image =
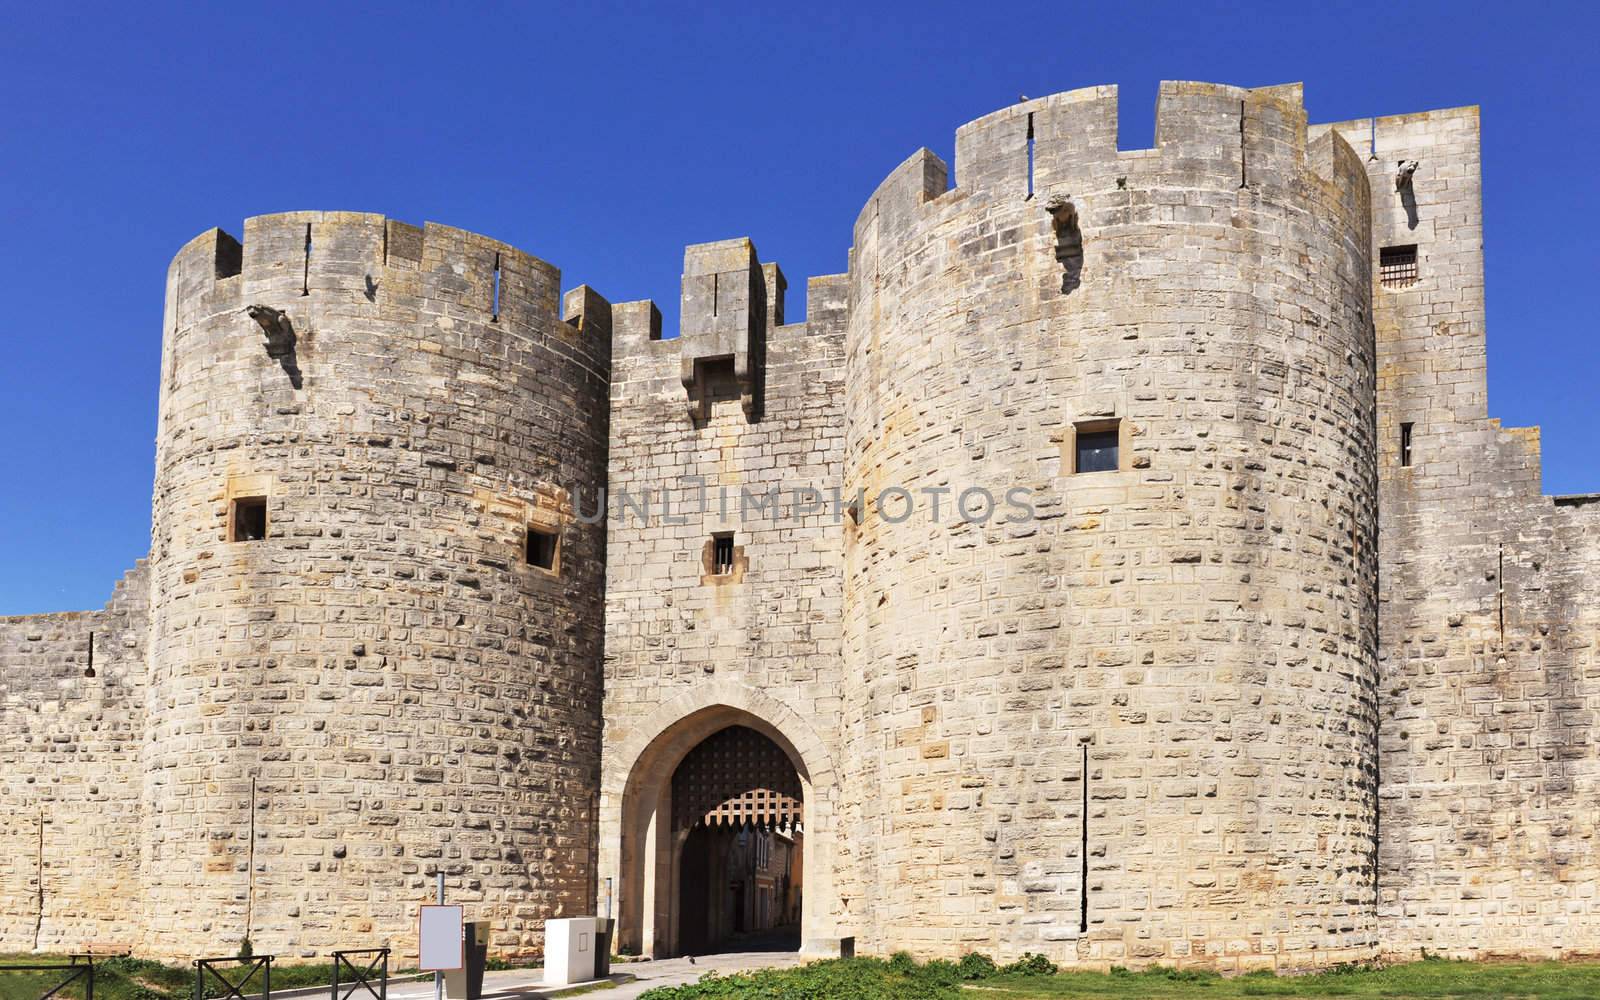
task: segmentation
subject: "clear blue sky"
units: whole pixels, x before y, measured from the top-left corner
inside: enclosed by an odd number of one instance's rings
[[[801,4],[565,5],[466,4],[333,10],[333,4],[106,5],[7,2],[0,17],[0,226],[5,364],[0,367],[0,416],[8,438],[0,479],[0,614],[99,607],[120,574],[148,549],[164,271],[172,254],[194,234],[217,224],[238,235],[246,215],[300,209],[358,210],[450,224],[506,240],[562,267],[564,288],[587,282],[615,301],[655,297],[674,323],[683,245],[745,234],[790,277],[791,317],[801,314],[805,276],[844,271],[852,220],[886,171],[923,144],[950,160],[956,126],[1015,100],[1098,83],[1121,85],[1123,148],[1150,146],[1156,82],[1167,77],[1254,86],[1304,80],[1312,120],[1327,121],[1477,103],[1484,109],[1491,410],[1509,425],[1543,424],[1546,492],[1600,491],[1600,440],[1593,415],[1600,358],[1592,306],[1600,212],[1600,129],[1595,128],[1600,20],[1592,5],[1284,2],[1220,3],[887,4],[864,10]]]

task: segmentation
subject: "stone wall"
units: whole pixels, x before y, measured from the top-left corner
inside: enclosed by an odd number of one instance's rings
[[[1600,756],[1594,740],[1600,705],[1600,599],[1600,504],[1542,496],[1538,429],[1506,429],[1488,415],[1478,108],[1470,107],[1336,124],[1367,159],[1374,206],[1373,258],[1385,247],[1417,245],[1417,281],[1373,290],[1379,349],[1379,458],[1381,474],[1382,726],[1382,910],[1385,949],[1403,957],[1427,950],[1458,956],[1590,954],[1600,950]],[[1401,463],[1401,424],[1411,424],[1411,465]],[[1417,161],[1409,185],[1396,185],[1402,162]]]
[[[612,396],[605,703],[605,769],[602,796],[601,870],[615,891],[621,946],[669,954],[674,940],[671,850],[664,840],[646,845],[648,814],[671,815],[667,797],[644,808],[635,800],[643,774],[657,772],[666,780],[706,727],[739,723],[757,727],[790,750],[807,781],[805,930],[810,939],[830,936],[838,902],[831,890],[833,833],[831,784],[842,697],[840,520],[829,497],[809,509],[795,509],[794,489],[838,489],[843,445],[843,277],[811,279],[806,324],[784,324],[782,272],[760,263],[747,240],[691,248],[686,256],[684,328],[680,337],[660,339],[659,316],[650,303],[619,304]],[[718,575],[709,563],[713,534],[733,534],[734,571]],[[700,696],[713,690],[718,704],[757,712],[684,720],[709,705]],[[755,369],[739,372],[739,354],[752,356]],[[767,506],[776,488],[779,507]]]
[[[307,212],[247,219],[242,244],[213,230],[179,253],[169,275],[153,524],[152,613],[142,870],[148,917],[142,951],[167,956],[232,950],[247,936],[257,952],[296,956],[385,942],[415,948],[415,905],[432,897],[435,869],[448,873],[450,897],[495,926],[499,954],[537,954],[545,918],[593,911],[605,527],[576,520],[569,491],[595,492],[605,479],[611,330],[605,301],[581,288],[562,317],[557,268],[502,243],[442,226],[417,227],[371,215]],[[232,502],[265,496],[269,531],[261,541],[229,541]],[[560,536],[556,572],[527,564],[523,545],[533,528]]]
[[[105,953],[132,946],[139,935],[140,750],[144,729],[144,658],[148,620],[147,572],[142,562],[122,578],[103,610],[0,618],[0,868],[0,953],[95,950]],[[87,677],[91,633],[94,677]]]
[[[1174,82],[1161,86],[1155,150],[1118,150],[1116,89],[1092,88],[1016,104],[958,130],[955,175],[923,149],[881,183],[856,221],[848,273],[809,280],[805,323],[784,323],[785,276],[742,238],[687,249],[680,337],[664,338],[652,303],[611,304],[542,261],[479,235],[357,214],[309,212],[248,219],[243,242],[213,229],[181,250],[168,276],[151,558],[123,579],[105,610],[0,620],[0,951],[126,947],[167,959],[253,947],[288,958],[387,942],[405,952],[437,869],[506,955],[537,955],[545,918],[609,910],[625,949],[670,954],[679,940],[671,775],[686,753],[719,728],[748,725],[773,740],[795,766],[804,800],[804,947],[934,955],[1045,953],[1061,963],[1302,968],[1381,954],[1572,955],[1600,952],[1600,692],[1600,496],[1542,496],[1537,429],[1505,429],[1488,416],[1478,116],[1474,107],[1308,128],[1297,85],[1256,90]],[[1115,469],[1074,472],[1077,436],[1112,430],[1119,448]],[[1417,279],[1385,286],[1374,272],[1384,248],[1417,245]],[[235,501],[265,498],[266,538],[235,542]],[[528,563],[529,531],[560,539],[550,571]],[[730,564],[716,565],[716,536],[732,537]]]
[[[881,184],[855,224],[846,374],[846,488],[910,490],[916,506],[908,518],[898,497],[846,529],[846,760],[864,775],[841,820],[862,882],[848,887],[856,929],[869,951],[951,956],[972,949],[1010,958],[1025,950],[1089,964],[1201,961],[1224,968],[1301,967],[1362,957],[1373,949],[1376,493],[1367,183],[1356,155],[1335,136],[1308,143],[1298,87],[1258,90],[1169,82],[1157,106],[1157,150],[1118,151],[1115,89],[1098,87],[1015,105],[957,132],[955,188],[946,192],[944,164],[922,150]],[[1073,475],[1073,436],[1112,422],[1122,438],[1119,469]],[[996,502],[966,522],[955,503],[967,488],[984,487]],[[1037,518],[1017,517],[1003,498],[1014,486],[1031,490]],[[937,514],[923,489],[948,490]]]

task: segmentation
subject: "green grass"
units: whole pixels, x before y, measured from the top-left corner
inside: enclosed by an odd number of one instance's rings
[[[1393,1000],[1522,1000],[1593,1000],[1600,997],[1600,965],[1587,963],[1475,963],[1432,960],[1382,968],[1352,968],[1304,976],[1275,976],[1261,972],[1227,979],[1208,974],[1163,970],[1108,975],[1069,973],[1033,980],[996,979],[982,984],[995,987],[994,997],[1058,998],[1062,1000],[1126,997],[1173,998],[1177,1000],[1200,997],[1234,1000],[1253,997],[1309,998],[1342,997]]]
[[[1109,974],[1074,972],[1052,973],[1048,962],[1038,958],[996,970],[980,956],[969,956],[963,963],[935,962],[920,965],[899,954],[889,961],[867,958],[819,962],[796,968],[729,976],[710,975],[695,984],[651,990],[640,1000],[710,1000],[724,998],[767,998],[771,1000],[823,1000],[828,997],[855,1000],[1008,1000],[1012,998],[1052,998],[1056,1000],[1239,1000],[1256,997],[1306,998],[1339,997],[1379,1000],[1595,1000],[1600,997],[1600,963],[1477,963],[1431,960],[1383,968],[1349,967],[1307,976],[1277,976],[1261,972],[1226,979],[1213,972],[1157,968],[1135,973],[1118,969]]]

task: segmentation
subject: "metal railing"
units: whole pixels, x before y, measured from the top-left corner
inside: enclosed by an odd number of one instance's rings
[[[271,1000],[271,967],[274,956],[266,955],[248,958],[228,958],[200,959],[195,961],[195,983],[194,1000],[206,1000],[206,985],[208,976],[222,986],[224,991],[220,996],[226,1000],[246,1000],[245,989],[259,971],[262,975],[261,994],[262,1000]],[[235,967],[234,972],[243,974],[236,981],[218,969],[229,966]]]
[[[83,982],[85,1000],[94,1000],[94,964],[92,956],[87,954],[70,956],[70,964],[0,964],[0,974],[26,974],[37,975],[55,973],[62,977],[58,982],[39,996],[37,1000],[47,1000],[58,995],[68,986],[79,981]],[[7,991],[0,991],[12,995]]]
[[[334,958],[331,1000],[347,1000],[359,990],[363,990],[371,1000],[387,1000],[390,948],[384,948],[334,951]],[[341,995],[342,984],[349,984],[349,990]],[[343,976],[347,969],[349,974],[348,979]],[[377,984],[374,989],[374,978]]]

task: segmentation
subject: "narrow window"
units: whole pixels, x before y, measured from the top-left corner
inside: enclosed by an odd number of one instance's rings
[[[491,322],[498,322],[501,306],[501,254],[496,253],[494,261],[492,303],[492,315]]]
[[[1382,286],[1391,288],[1411,286],[1419,280],[1417,244],[1386,247],[1380,248],[1380,278]]]
[[[1504,557],[1503,542],[1498,547],[1498,568],[1496,581],[1497,585],[1499,645],[1502,655],[1502,663],[1505,646],[1504,637],[1505,610],[1504,597]]]
[[[306,223],[303,263],[303,279],[302,296],[309,296],[309,267],[312,251],[312,223]]]
[[[727,575],[732,573],[734,568],[734,535],[730,533],[721,533],[713,536],[713,570],[716,575]]]
[[[1029,113],[1027,119],[1027,190],[1025,200],[1030,200],[1034,196],[1035,172],[1035,139],[1033,114]]]
[[[229,540],[235,542],[258,541],[267,537],[267,517],[266,496],[236,497],[232,502],[230,514]]]
[[[544,571],[553,573],[557,571],[559,542],[559,537],[556,532],[529,526],[526,533],[525,558],[527,564]]]
[[[1400,463],[1402,467],[1411,467],[1413,460],[1413,422],[1403,422],[1400,426],[1401,431],[1400,444]]]
[[[1075,432],[1074,473],[1085,473],[1117,470],[1119,466],[1119,444],[1120,432],[1119,421],[1078,425]]]
[[[1239,188],[1244,189],[1248,187],[1247,168],[1246,121],[1246,102],[1242,99],[1240,103],[1239,124],[1241,165],[1241,179]]]

